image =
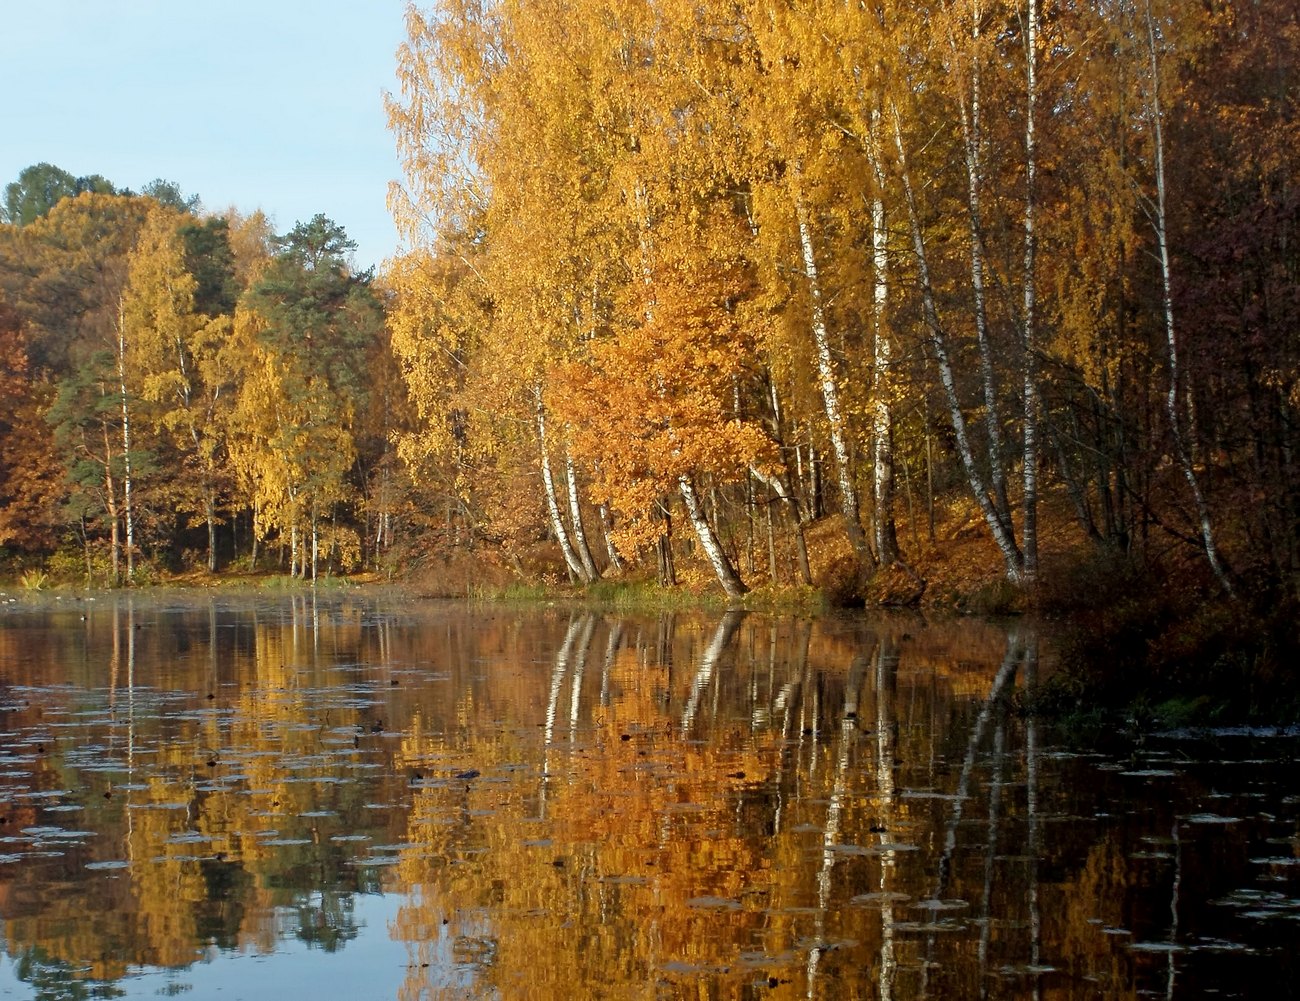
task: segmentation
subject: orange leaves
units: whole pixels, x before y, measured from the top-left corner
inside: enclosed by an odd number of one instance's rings
[[[694,224],[665,220],[655,232],[656,258],[643,285],[630,290],[644,320],[619,327],[611,336],[591,343],[586,359],[556,364],[551,370],[547,407],[569,426],[575,451],[598,471],[594,490],[628,518],[645,518],[662,495],[672,491],[680,477],[709,473],[718,481],[739,479],[750,465],[769,460],[772,445],[761,427],[737,408],[754,362],[754,337],[736,321],[735,303],[747,290],[747,272],[740,257],[719,252],[717,233],[726,231],[729,221],[716,211]]]

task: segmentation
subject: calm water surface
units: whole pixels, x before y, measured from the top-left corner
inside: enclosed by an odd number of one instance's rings
[[[1076,998],[1289,996],[1300,976],[1300,787],[1294,737],[1261,734],[1171,735],[1103,754],[1062,749],[1014,709],[1048,669],[1049,654],[1028,625],[871,618],[597,614],[575,610],[473,607],[346,593],[278,597],[173,593],[0,600],[0,998],[569,998]]]

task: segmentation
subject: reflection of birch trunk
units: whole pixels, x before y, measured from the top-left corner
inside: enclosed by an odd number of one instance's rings
[[[1040,840],[1041,836],[1038,805],[1039,773],[1038,739],[1036,718],[1031,712],[1026,721],[1026,760],[1029,878],[1030,968],[1032,978],[1034,999],[1041,997],[1040,969],[1042,932],[1039,893],[1039,861],[1041,850]],[[1032,696],[1037,680],[1038,653],[1036,636],[1028,639],[1025,654],[1025,686],[1027,695]]]
[[[939,865],[935,897],[941,898],[946,886],[955,849],[957,831],[962,818],[964,802],[968,796],[976,758],[995,707],[1013,681],[1023,655],[1020,642],[1014,635],[1008,635],[1006,654],[978,716],[969,739],[953,801],[953,810],[946,830],[943,851]]]
[[[542,781],[539,793],[539,817],[545,818],[546,795],[550,774],[550,753],[553,742],[560,695],[570,659],[586,616],[571,618],[563,641],[556,655],[553,670],[545,720],[543,758]]]
[[[1170,904],[1171,920],[1169,938],[1170,948],[1167,953],[1166,998],[1170,1001],[1175,997],[1176,976],[1177,972],[1176,963],[1177,944],[1179,932],[1179,901],[1182,872],[1182,851],[1179,819],[1176,815],[1173,822],[1172,835],[1174,850],[1174,876],[1172,882]]]
[[[988,958],[992,927],[991,907],[998,841],[1003,780],[1002,776],[1005,758],[1005,723],[1001,718],[994,732],[988,814],[988,832],[986,846],[983,891],[983,919],[980,926],[980,938],[978,948],[979,967],[982,980],[988,973]]]
[[[881,638],[877,653],[875,687],[876,781],[881,808],[879,842],[887,845],[894,836],[892,831],[895,803],[894,765],[896,721],[892,713],[894,688],[900,656],[897,638],[887,632]],[[895,918],[889,878],[897,864],[897,851],[891,849],[883,851],[880,860],[879,889],[881,893],[881,971],[878,985],[880,1001],[890,1001],[897,967],[895,951]]]
[[[134,699],[135,647],[135,619],[134,598],[127,598],[126,640],[128,736],[127,745],[127,792],[128,801],[124,810],[127,820],[127,831],[126,842],[129,860],[134,862],[133,851],[134,840],[132,836],[134,811],[130,807],[130,790],[135,787],[134,778],[135,714]]]
[[[772,711],[781,717],[780,740],[781,753],[779,757],[775,778],[775,785],[777,789],[777,803],[773,820],[773,831],[778,834],[782,829],[784,798],[784,775],[790,754],[791,740],[790,733],[793,720],[793,704],[799,685],[794,682],[785,682],[773,701]],[[803,621],[795,624],[801,635],[791,639],[790,646],[800,652],[799,659],[806,662],[811,633],[811,622]],[[774,622],[770,629],[769,668],[774,669],[777,660],[778,642],[777,626]]]
[[[214,600],[208,599],[208,617],[209,631],[208,640],[209,646],[208,650],[209,658],[209,692],[215,694],[219,684],[218,655],[218,638],[216,605]]]
[[[798,748],[799,760],[808,760],[808,781],[815,779],[819,761],[817,750],[819,739],[818,721],[820,716],[819,692],[813,676],[813,670],[809,656],[810,633],[805,632],[795,663],[800,675],[799,690]],[[812,746],[805,749],[805,737]]]
[[[845,691],[845,701],[839,734],[839,744],[833,781],[822,837],[822,861],[818,876],[818,911],[816,921],[816,934],[810,947],[806,967],[806,976],[808,997],[813,997],[817,971],[824,944],[826,914],[830,906],[831,878],[836,858],[835,846],[839,843],[840,821],[846,792],[851,743],[857,732],[857,714],[860,682],[870,655],[860,654],[850,666]]]
[[[606,649],[602,664],[600,703],[602,708],[608,707],[610,698],[610,676],[616,657],[617,651],[621,641],[624,627],[623,623],[620,619],[611,625],[608,632]]]
[[[688,736],[703,694],[713,680],[717,666],[722,654],[731,640],[744,616],[743,611],[731,610],[723,614],[717,625],[712,638],[701,659],[682,718],[681,730],[683,737]]]
[[[110,684],[109,703],[110,711],[115,714],[121,661],[121,652],[120,635],[118,621],[118,606],[114,601],[113,610],[113,620],[112,651],[110,661]]]
[[[596,618],[592,615],[585,615],[581,638],[578,642],[574,666],[570,700],[569,736],[571,745],[576,739],[580,706],[581,687],[585,669],[587,654],[596,625]]]

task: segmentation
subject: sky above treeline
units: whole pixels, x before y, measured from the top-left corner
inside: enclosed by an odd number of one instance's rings
[[[385,203],[388,183],[399,176],[393,141],[385,126],[382,92],[395,90],[395,50],[404,37],[404,0],[186,0],[125,0],[111,5],[93,0],[46,0],[6,6],[0,37],[0,80],[6,106],[0,129],[0,188],[33,163],[50,162],[76,176],[101,174],[117,186],[138,189],[157,177],[176,182],[187,196],[197,194],[208,212],[264,210],[280,233],[320,212],[344,226],[358,245],[354,260],[359,269],[379,264],[397,249],[396,233]]]

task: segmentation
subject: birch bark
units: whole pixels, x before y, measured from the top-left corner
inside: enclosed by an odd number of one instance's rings
[[[1022,531],[1023,576],[1026,581],[1035,580],[1038,569],[1037,509],[1038,505],[1039,398],[1035,360],[1036,278],[1036,142],[1037,58],[1039,19],[1038,0],[1027,0],[1026,51],[1026,113],[1025,136],[1026,164],[1026,197],[1024,217],[1023,326],[1023,393],[1022,470],[1023,474]]]
[[[1156,239],[1162,279],[1162,301],[1169,370],[1169,385],[1165,400],[1167,416],[1178,462],[1192,494],[1197,514],[1204,551],[1213,573],[1226,593],[1232,594],[1233,590],[1216,545],[1209,508],[1197,475],[1189,442],[1182,425],[1179,403],[1179,385],[1181,377],[1172,294],[1172,270],[1169,251],[1166,204],[1167,193],[1164,164],[1163,113],[1159,84],[1160,74],[1154,17],[1148,0],[1145,12],[1151,86],[1149,96],[1154,145],[1156,200],[1151,218]]]
[[[975,462],[965,418],[957,391],[954,371],[949,353],[946,334],[940,322],[929,269],[926,247],[917,204],[909,173],[897,106],[893,110],[893,129],[899,168],[903,185],[922,296],[924,316],[954,430],[958,451],[970,488],[978,503],[1003,558],[1008,579],[1016,583],[1021,581],[1023,573],[1023,557],[1012,533],[997,511],[983,476]]]
[[[823,296],[811,231],[806,209],[800,195],[796,191],[794,196],[803,262],[804,275],[808,282],[812,330],[817,360],[819,382],[833,450],[836,457],[842,510],[853,549],[863,563],[874,566],[876,560],[861,524],[858,497],[831,350]]]
[[[751,467],[751,474],[775,493],[777,497],[789,510],[795,529],[796,558],[801,582],[806,585],[812,585],[812,580],[805,533],[805,522],[798,503],[791,490],[788,481],[788,475],[769,475],[755,467]]]
[[[583,566],[572,544],[562,517],[547,445],[545,415],[539,399],[537,403],[535,418],[540,452],[542,480],[549,516],[570,576],[576,580],[588,583]]]
[[[894,512],[895,489],[892,395],[892,346],[887,315],[890,276],[887,223],[884,195],[886,180],[879,134],[881,114],[878,107],[873,107],[870,115],[871,127],[867,145],[868,156],[876,182],[876,190],[871,200],[873,280],[873,361],[872,398],[873,454],[873,489],[875,512],[876,553],[882,566],[890,566],[898,560],[899,554]]]
[[[132,505],[131,425],[126,379],[126,366],[125,309],[124,300],[119,300],[117,362],[122,423],[123,485],[123,511],[125,531],[126,577],[128,584],[133,583],[134,573],[134,525]]]
[[[690,520],[707,558],[726,594],[732,598],[742,597],[749,590],[736,571],[717,537],[698,497],[693,483],[688,475],[682,474],[678,480],[679,489]]]
[[[566,451],[565,459],[566,481],[574,538],[573,545],[582,567],[585,581],[589,583],[599,579],[600,573],[596,566],[587,538],[581,512],[581,500],[578,487],[576,468],[571,455]]]

